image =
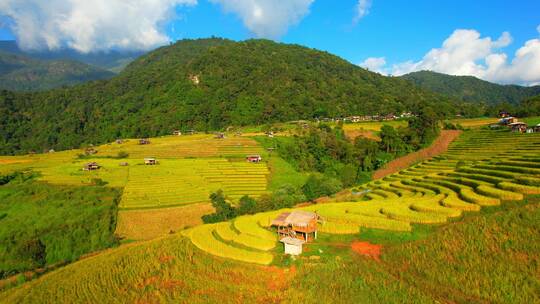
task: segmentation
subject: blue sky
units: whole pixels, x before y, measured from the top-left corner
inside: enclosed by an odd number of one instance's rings
[[[77,7],[64,0],[51,0],[45,4],[38,0],[3,0],[8,4],[0,4],[0,39],[17,39],[20,45],[27,49],[69,47],[85,52],[115,48],[151,48],[170,40],[216,36],[239,40],[262,37],[324,50],[384,74],[399,74],[421,69],[428,69],[453,74],[467,74],[502,83],[540,84],[540,75],[518,75],[523,67],[540,68],[540,1],[466,1],[342,0],[167,0],[147,1],[135,9],[132,15],[124,16],[125,8],[114,4],[117,0],[98,0],[115,19],[108,20],[91,6]],[[514,67],[515,52],[532,40],[538,40],[538,44],[526,47],[524,60]],[[70,18],[62,27],[54,28],[59,15],[78,16],[76,12],[84,12],[89,18]],[[368,8],[358,21],[358,6],[361,4]],[[453,47],[446,48],[442,45],[450,37]],[[33,26],[26,26],[29,20],[41,20]],[[155,33],[145,33],[147,28],[155,29]],[[83,33],[87,27],[94,36]],[[107,33],[107,37],[99,37],[100,32]],[[467,32],[455,32],[460,29],[471,30]],[[499,41],[504,32],[508,33]],[[447,62],[439,62],[444,57]]]

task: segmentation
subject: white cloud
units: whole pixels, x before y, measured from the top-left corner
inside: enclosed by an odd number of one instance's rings
[[[298,23],[303,17],[309,13],[309,9],[314,0],[284,0],[280,1],[270,0],[210,0],[210,1],[221,5],[225,12],[238,14],[245,26],[257,37],[262,38],[277,39],[286,33],[288,28]]]
[[[360,66],[365,68],[371,71],[376,72],[382,74],[386,74],[388,73],[387,69],[385,69],[386,64],[386,60],[385,57],[371,57],[364,60],[361,64],[360,62]]]
[[[168,42],[170,40],[162,30],[163,23],[174,17],[175,7],[179,5],[196,5],[198,0],[51,0],[0,0],[0,14],[11,18],[10,27],[16,37],[21,48],[29,50],[42,49],[56,49],[64,47],[72,48],[81,52],[89,52],[114,48],[129,49],[148,49]]]
[[[499,83],[514,83],[528,85],[540,82],[540,39],[533,39],[526,42],[515,54],[513,59],[509,62],[509,56],[500,50],[512,43],[512,37],[508,32],[504,32],[497,40],[493,40],[489,37],[481,37],[480,33],[474,30],[457,29],[443,43],[442,47],[433,49],[426,54],[419,62],[409,61],[396,64],[391,67],[385,65],[377,67],[379,71],[389,71],[394,75],[400,75],[421,70],[429,70],[452,75],[470,75],[486,80]]]
[[[358,0],[358,2],[356,6],[356,14],[353,20],[353,24],[358,22],[364,17],[368,14],[372,4],[372,0]]]

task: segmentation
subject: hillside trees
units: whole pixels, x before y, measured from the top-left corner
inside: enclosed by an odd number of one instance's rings
[[[92,82],[77,86],[36,93],[20,93],[0,92],[0,112],[5,119],[0,122],[1,142],[0,153],[9,154],[52,149],[60,150],[78,147],[83,144],[99,144],[121,138],[150,137],[170,134],[171,130],[215,131],[233,125],[256,125],[319,117],[331,117],[368,114],[397,113],[414,110],[422,103],[436,106],[447,115],[455,114],[458,101],[420,89],[404,80],[392,77],[386,77],[367,71],[331,54],[295,45],[280,44],[264,40],[251,40],[240,42],[218,39],[183,40],[170,46],[160,48],[141,57],[132,63],[119,75],[109,80]],[[193,83],[192,76],[198,76],[199,83]],[[307,160],[306,167],[314,165]]]

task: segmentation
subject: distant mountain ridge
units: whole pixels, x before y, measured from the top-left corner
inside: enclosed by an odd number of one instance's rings
[[[31,91],[46,90],[58,87],[79,84],[87,81],[105,79],[113,77],[114,73],[79,62],[68,60],[40,60],[17,54],[0,51],[0,89],[18,91]]]
[[[73,87],[32,94],[4,92],[0,95],[0,113],[9,118],[0,122],[0,153],[12,153],[53,148],[59,150],[77,147],[84,143],[100,143],[112,141],[117,138],[151,137],[169,134],[174,130],[214,131],[237,125],[255,125],[304,119],[352,115],[397,113],[415,111],[426,103],[442,114],[452,115],[467,110],[467,105],[454,99],[421,89],[403,79],[383,76],[366,70],[328,53],[296,45],[281,44],[266,40],[251,40],[239,42],[217,39],[184,40],[141,56],[117,76],[109,80],[91,82]]]
[[[487,105],[493,105],[506,102],[515,105],[528,98],[540,94],[540,86],[527,87],[515,85],[501,85],[485,81],[472,76],[454,76],[428,71],[421,71],[408,74],[401,77],[423,88],[437,93],[442,94],[463,100],[468,102],[483,103]]]
[[[52,51],[45,50],[28,52],[20,49],[15,41],[7,40],[5,41],[0,41],[0,51],[2,51],[41,60],[66,60],[77,61],[116,73],[118,73],[131,62],[146,52],[142,51],[123,51],[113,50],[105,52],[96,52],[85,54],[69,49],[65,49]]]

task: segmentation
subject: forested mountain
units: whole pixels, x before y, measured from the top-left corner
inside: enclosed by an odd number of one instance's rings
[[[98,143],[126,137],[155,136],[168,134],[174,129],[194,129],[204,131],[221,129],[231,125],[259,124],[322,117],[415,111],[419,104],[432,104],[441,115],[472,108],[465,105],[456,106],[456,101],[421,89],[402,79],[382,76],[363,69],[331,54],[295,45],[287,45],[264,40],[253,40],[238,42],[220,39],[203,39],[199,40],[185,40],[144,55],[128,66],[120,75],[109,80],[92,82],[74,87],[29,94],[2,92],[0,98],[0,115],[8,118],[0,121],[0,153],[26,152],[51,148],[62,149],[77,147],[84,143]]]
[[[33,59],[26,56],[3,52],[0,52],[0,89],[19,91],[28,91],[45,90],[67,85],[72,85],[81,83],[92,80],[105,79],[113,77],[114,73],[108,71],[75,61],[61,60],[54,60],[50,61]]]
[[[540,86],[525,87],[516,85],[501,85],[485,81],[472,76],[454,76],[428,71],[418,71],[403,76],[401,77],[425,89],[441,94],[457,98],[468,102],[483,103],[487,105],[493,105],[501,103],[517,104],[527,98],[533,96],[540,94]]]
[[[124,51],[112,50],[105,52],[94,52],[85,54],[69,49],[65,49],[50,51],[46,50],[29,52],[20,49],[15,41],[0,41],[0,51],[2,51],[41,60],[66,60],[77,61],[116,73],[118,73],[122,70],[131,62],[144,53],[143,51]]]

